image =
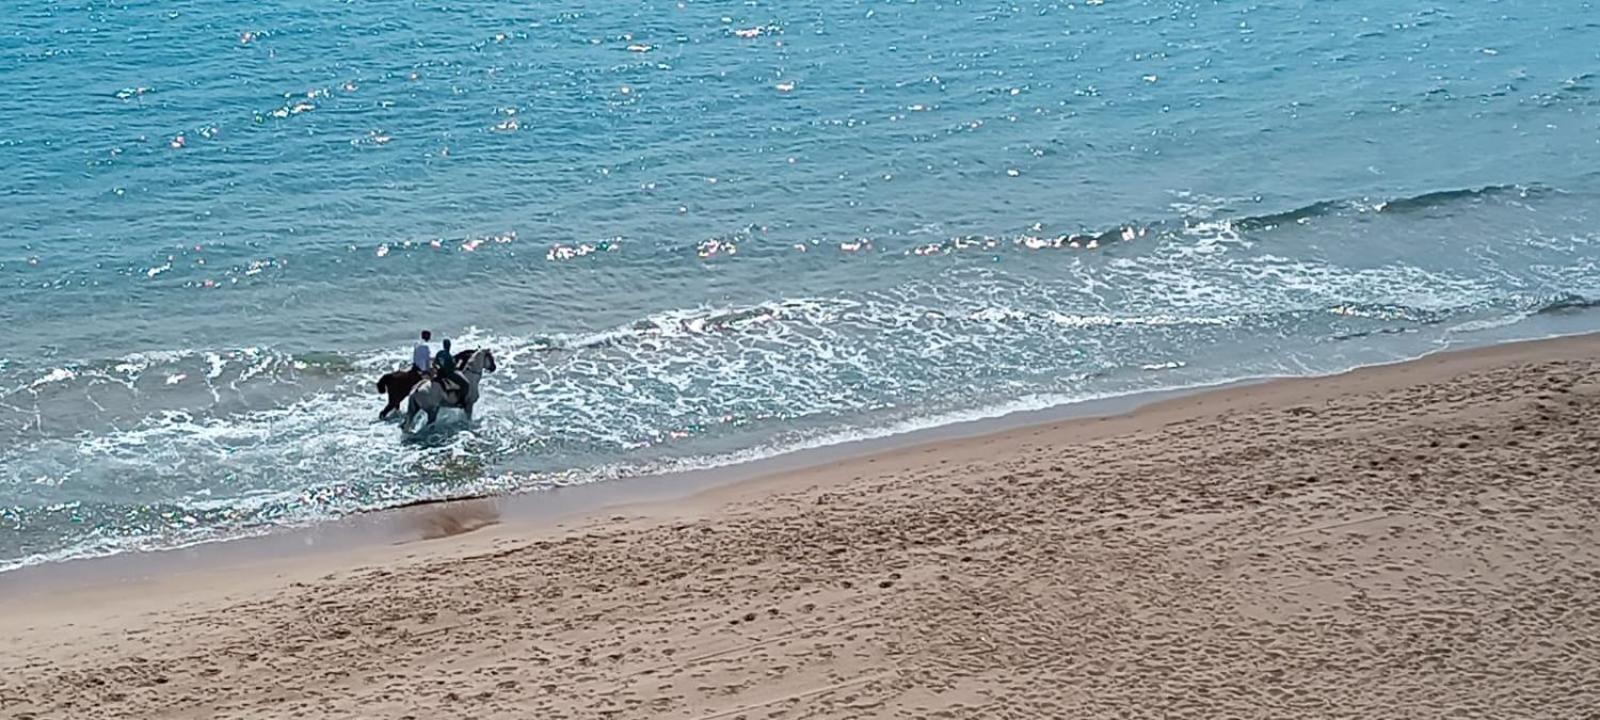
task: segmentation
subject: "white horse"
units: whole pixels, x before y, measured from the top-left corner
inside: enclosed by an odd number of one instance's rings
[[[467,382],[466,391],[451,391],[447,393],[439,381],[431,378],[425,378],[414,387],[408,395],[407,414],[401,426],[403,432],[410,433],[416,417],[420,412],[427,414],[427,425],[433,425],[441,407],[455,407],[463,410],[467,421],[471,423],[473,407],[479,398],[479,385],[484,372],[495,372],[497,367],[493,354],[489,349],[481,349],[473,352],[458,372]]]

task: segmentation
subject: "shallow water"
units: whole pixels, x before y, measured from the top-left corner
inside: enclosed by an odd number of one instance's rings
[[[1321,373],[1421,354],[1449,344],[1591,329],[1600,292],[1600,11],[1592,4],[1346,2],[1295,5],[1171,2],[558,3],[493,8],[425,3],[79,4],[0,0],[0,221],[0,319],[20,342],[0,365],[0,569],[56,558],[199,541],[423,498],[543,487],[708,464],[1073,400],[1263,375]],[[376,415],[375,376],[403,362],[419,326],[495,351],[499,364],[474,427],[454,420],[410,443]]]

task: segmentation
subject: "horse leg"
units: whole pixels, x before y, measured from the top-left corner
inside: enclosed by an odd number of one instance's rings
[[[389,415],[398,410],[400,404],[398,399],[391,396],[385,408],[380,411],[379,416],[380,421],[386,419]]]
[[[426,410],[427,418],[426,426],[432,426],[435,422],[437,418],[438,412],[437,408]]]
[[[414,399],[408,402],[407,414],[401,425],[402,432],[410,432],[420,408]]]
[[[463,409],[466,421],[469,426],[472,422],[473,410],[474,405],[471,402],[463,405]]]

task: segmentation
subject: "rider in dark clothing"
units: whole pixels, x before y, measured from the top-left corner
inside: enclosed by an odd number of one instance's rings
[[[444,387],[447,391],[451,389],[452,384],[458,392],[465,392],[468,386],[467,382],[457,373],[455,359],[450,350],[450,341],[446,338],[442,343],[442,348],[434,358],[434,369],[436,378],[443,383],[450,383]]]

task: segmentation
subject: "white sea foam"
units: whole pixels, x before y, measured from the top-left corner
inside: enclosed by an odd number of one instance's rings
[[[52,479],[41,488],[100,482],[137,490],[135,510],[77,506],[96,533],[61,537],[59,548],[22,561],[220,539],[376,507],[479,490],[508,491],[712,466],[1149,389],[1201,385],[1249,375],[1326,372],[1436,348],[1455,337],[1514,324],[1529,310],[1501,277],[1380,261],[1345,263],[1242,241],[1235,223],[1218,220],[1177,229],[1132,230],[1136,242],[1096,254],[1039,247],[1055,274],[999,273],[986,264],[956,262],[938,273],[913,274],[863,290],[735,304],[707,304],[656,311],[606,328],[544,335],[471,326],[453,335],[457,348],[493,347],[501,370],[485,380],[483,409],[471,430],[454,423],[405,443],[391,425],[372,422],[380,401],[371,381],[402,361],[400,348],[296,357],[262,348],[177,350],[47,368],[5,368],[6,421],[29,432],[0,450],[0,483]],[[1591,292],[1600,273],[1591,261],[1518,269],[1530,281]],[[998,236],[974,235],[934,244],[941,252],[980,251],[1000,262],[1036,250]],[[94,409],[78,432],[51,434],[39,418],[72,415],[74,402]],[[858,262],[940,262],[897,251],[890,236]],[[1320,350],[1337,337],[1384,337],[1347,345],[1325,358]],[[759,254],[760,232],[732,236]],[[124,521],[157,506],[172,516]]]

